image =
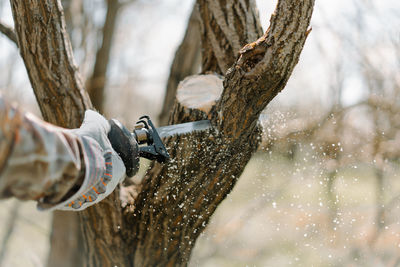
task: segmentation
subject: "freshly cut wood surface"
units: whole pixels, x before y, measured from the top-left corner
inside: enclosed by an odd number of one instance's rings
[[[206,113],[210,112],[212,106],[216,104],[223,90],[223,78],[217,75],[209,74],[205,75],[196,75],[190,76],[183,80],[178,86],[176,98],[179,103],[183,106],[187,108],[194,109],[198,109]]]

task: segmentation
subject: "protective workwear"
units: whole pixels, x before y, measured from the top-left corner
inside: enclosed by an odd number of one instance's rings
[[[86,111],[84,122],[80,128],[72,130],[61,128],[45,122],[29,113],[25,113],[8,103],[0,95],[0,198],[15,197],[22,200],[36,200],[40,210],[81,210],[100,201],[110,194],[125,177],[125,168],[121,159],[112,147],[107,137],[110,130],[110,125],[104,117],[93,111]]]

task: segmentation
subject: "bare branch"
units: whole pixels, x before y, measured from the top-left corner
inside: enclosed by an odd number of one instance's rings
[[[259,130],[256,126],[259,114],[278,92],[284,88],[298,60],[308,33],[308,28],[315,0],[298,1],[294,0],[279,0],[269,31],[257,42],[247,45],[241,50],[239,59],[234,55],[235,47],[241,47],[239,36],[247,36],[248,27],[236,25],[247,25],[247,18],[257,18],[256,10],[252,8],[253,1],[238,1],[198,0],[204,33],[202,40],[210,38],[209,46],[205,48],[203,43],[203,57],[208,50],[202,69],[222,73],[230,66],[229,62],[236,62],[227,74],[222,86],[222,78],[216,75],[198,75],[187,78],[178,89],[176,103],[170,122],[175,123],[208,118],[212,118],[218,130],[189,136],[173,138],[165,141],[173,160],[164,165],[155,164],[144,180],[143,187],[136,200],[135,207],[126,207],[126,220],[135,224],[131,242],[135,250],[134,264],[140,266],[150,266],[158,264],[177,266],[184,266],[188,260],[196,239],[205,227],[214,211],[234,186],[259,143]],[[237,23],[229,23],[237,28],[226,26],[233,10],[240,11]],[[217,106],[209,105],[217,100],[221,96]],[[257,28],[255,23],[258,19],[252,19],[253,28]],[[218,96],[210,91],[219,92]]]
[[[120,6],[119,2],[114,0],[107,0],[107,11],[105,20],[102,32],[103,37],[101,46],[97,51],[95,63],[92,75],[88,82],[87,90],[88,92],[94,107],[102,113],[104,112],[104,99],[105,101],[104,93],[106,81],[106,74],[110,56],[113,38],[113,35],[115,30],[118,13]]]
[[[0,22],[0,32],[4,34],[6,36],[18,47],[18,42],[16,34],[13,28],[9,26],[4,24],[5,23]]]
[[[200,58],[201,38],[200,40],[199,17],[197,6],[194,6],[189,21],[183,40],[176,52],[171,68],[167,84],[166,93],[162,110],[159,117],[160,124],[165,125],[168,121],[169,115],[174,103],[178,83],[188,76],[194,74],[198,71]]]
[[[275,12],[271,18],[271,23],[265,35],[253,43],[247,45],[240,51],[240,55],[237,61],[227,74],[224,84],[224,91],[216,108],[216,113],[221,129],[226,135],[235,138],[239,138],[244,129],[254,129],[259,116],[262,111],[266,106],[285,86],[294,68],[298,61],[306,39],[309,32],[308,28],[313,10],[314,0],[309,0],[300,2],[293,0],[282,1],[282,0],[278,2]]]

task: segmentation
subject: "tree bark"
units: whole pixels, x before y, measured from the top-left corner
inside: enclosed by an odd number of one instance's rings
[[[65,27],[62,8],[60,2],[55,0],[35,1],[12,0],[11,4],[14,20],[16,33],[18,37],[18,45],[28,73],[29,78],[44,119],[49,122],[67,128],[75,128],[80,126],[86,109],[91,108],[91,104],[80,77],[72,55],[72,50]],[[80,236],[80,227],[78,215],[74,213],[55,212],[53,218],[50,256],[48,260],[48,266],[82,266],[82,251],[79,246]]]
[[[76,65],[73,58],[72,49],[65,28],[65,23],[63,17],[63,11],[60,2],[56,0],[32,1],[12,0],[11,3],[20,52],[25,64],[31,84],[44,119],[57,125],[68,128],[74,128],[79,127],[84,115],[84,111],[92,106],[85,90]]]
[[[119,188],[102,202],[80,213],[84,236],[83,241],[88,266],[186,266],[196,240],[217,207],[233,187],[260,141],[258,119],[262,110],[285,86],[297,62],[307,36],[314,0],[305,0],[300,3],[294,0],[279,0],[268,31],[254,43],[245,44],[259,37],[261,33],[254,0],[197,0],[202,28],[203,58],[203,72],[226,73],[225,77],[212,74],[192,77],[182,84],[177,94],[177,100],[169,122],[174,123],[209,118],[214,126],[210,132],[172,138],[164,140],[173,160],[163,165],[155,163],[144,180],[137,196],[132,192],[132,197],[122,207]],[[40,107],[46,119],[64,126],[79,126],[85,108],[90,108],[90,102],[84,91],[73,60],[59,1],[53,0],[31,0],[29,5],[22,0],[12,0],[13,11],[20,48]],[[210,97],[204,99],[204,88],[214,88]]]
[[[201,18],[202,48],[202,73],[213,72],[224,75],[228,69],[235,63],[238,53],[243,46],[258,39],[262,34],[262,28],[259,19],[258,11],[254,0],[239,1],[219,0],[198,0],[197,2]]]
[[[174,104],[176,92],[179,82],[188,76],[197,73],[200,67],[200,61],[201,55],[200,51],[201,45],[199,18],[198,10],[196,5],[194,5],[184,37],[175,54],[167,84],[166,93],[163,105],[162,110],[159,116],[159,125],[167,125],[169,117]]]

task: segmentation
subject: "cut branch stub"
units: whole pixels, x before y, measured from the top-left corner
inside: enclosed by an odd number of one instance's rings
[[[197,110],[204,112],[205,115],[208,115],[212,108],[216,103],[221,95],[223,88],[223,78],[219,76],[215,75],[193,75],[183,80],[179,85],[177,90],[176,99],[176,103],[180,105],[183,109],[187,109],[187,111],[182,113],[191,113]],[[180,118],[174,118],[173,114],[170,119],[172,123],[180,122]],[[181,113],[180,109],[177,113]]]

